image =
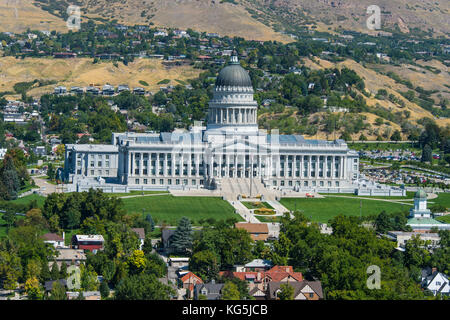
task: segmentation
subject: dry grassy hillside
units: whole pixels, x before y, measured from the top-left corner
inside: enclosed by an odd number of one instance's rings
[[[411,29],[416,28],[425,31],[432,29],[435,34],[450,33],[450,25],[448,21],[450,13],[450,1],[446,0],[380,0],[376,1],[370,0],[245,0],[245,4],[256,10],[263,19],[283,22],[287,24],[308,25],[315,25],[322,30],[327,26],[333,28],[341,26],[346,29],[370,33],[366,25],[366,21],[369,16],[366,12],[370,5],[380,6],[382,27],[393,29],[398,27],[402,32],[410,32]]]
[[[220,1],[202,0],[125,0],[107,0],[107,6],[105,0],[82,0],[86,16],[94,17],[113,18],[124,24],[141,24],[153,22],[156,26],[178,28],[184,29],[191,28],[198,31],[211,32],[217,33],[221,35],[238,36],[255,40],[276,40],[285,42],[290,41],[290,38],[274,31],[251,17],[244,7]]]
[[[38,30],[52,30],[63,31],[67,30],[65,22],[61,19],[48,13],[33,5],[33,0],[0,0],[0,32],[22,32],[27,30],[27,28]]]
[[[18,60],[12,57],[4,57],[0,59],[0,91],[13,91],[13,85],[18,82],[31,81],[35,79],[57,80],[59,85],[63,85],[69,88],[71,86],[86,86],[92,84],[101,86],[107,83],[112,85],[127,84],[131,87],[139,86],[144,87],[139,82],[141,79],[149,84],[145,89],[155,91],[161,86],[157,84],[160,80],[169,79],[174,86],[179,83],[175,80],[184,80],[198,77],[200,70],[196,70],[189,66],[177,66],[168,68],[163,65],[160,60],[138,59],[126,66],[121,63],[116,67],[110,62],[105,62],[93,64],[92,59],[82,58],[64,60],[49,58],[29,58],[22,60]],[[31,95],[39,95],[48,92],[52,92],[54,85],[44,87],[34,88],[28,93]]]

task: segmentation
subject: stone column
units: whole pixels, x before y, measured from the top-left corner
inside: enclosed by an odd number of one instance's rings
[[[196,173],[196,177],[199,177],[199,172],[200,160],[200,156],[199,154],[195,154],[195,159]]]
[[[139,162],[139,176],[143,176],[143,154],[142,152],[138,154],[140,155]]]
[[[312,167],[312,157],[313,156],[309,155],[308,171],[308,178],[311,179],[311,174],[312,170],[311,165]]]

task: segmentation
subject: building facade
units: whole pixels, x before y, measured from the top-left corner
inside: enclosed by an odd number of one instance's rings
[[[188,131],[175,131],[171,133],[113,133],[111,145],[66,145],[65,173],[66,181],[74,184],[95,186],[96,182],[91,178],[104,179],[104,183],[100,183],[100,187],[124,191],[117,186],[126,186],[128,190],[134,189],[143,190],[181,188],[202,188],[217,189],[227,180],[252,179],[261,183],[267,188],[302,190],[325,189],[329,190],[347,188],[351,193],[355,182],[359,177],[359,157],[357,152],[349,149],[345,141],[306,140],[302,135],[280,135],[276,129],[268,133],[257,128],[257,103],[254,99],[252,82],[247,71],[241,67],[236,56],[233,56],[229,65],[222,69],[217,78],[207,117],[207,126],[195,125]]]

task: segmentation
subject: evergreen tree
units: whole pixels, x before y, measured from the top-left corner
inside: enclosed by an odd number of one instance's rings
[[[427,144],[423,147],[422,154],[421,162],[431,162],[432,160],[432,151],[431,147]]]
[[[68,277],[67,270],[67,265],[66,263],[62,263],[60,270],[60,279],[66,279]]]
[[[100,291],[102,299],[106,299],[108,298],[110,294],[110,290],[107,282],[103,280],[100,286]]]
[[[149,214],[147,214],[145,220],[149,223],[151,227],[150,230],[152,232],[154,231],[155,225],[154,221],[151,215]]]
[[[0,197],[6,200],[12,200],[17,198],[17,195],[20,188],[20,181],[18,173],[14,165],[14,161],[12,156],[7,155],[4,160],[2,168],[0,170],[0,184],[2,185]]]
[[[185,254],[192,248],[192,227],[190,221],[187,217],[182,217],[180,220],[176,230],[173,235],[171,243],[176,253]]]
[[[51,272],[51,278],[52,280],[56,280],[60,279],[60,273],[58,265],[55,260],[52,265]]]

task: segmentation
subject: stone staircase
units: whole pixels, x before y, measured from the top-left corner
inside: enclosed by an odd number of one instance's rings
[[[275,192],[271,190],[265,188],[259,178],[222,178],[221,183],[221,193],[225,196],[227,200],[237,200],[239,195],[245,195],[248,199],[252,194],[252,197],[256,197],[258,195],[263,195],[265,200],[275,200]]]

